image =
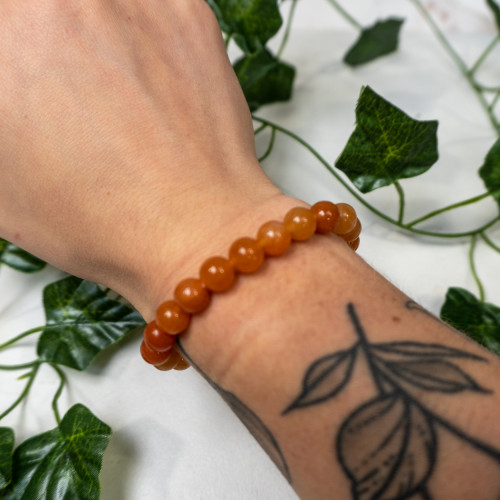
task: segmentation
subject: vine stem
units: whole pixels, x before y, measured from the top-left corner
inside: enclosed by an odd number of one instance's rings
[[[8,341],[2,344],[0,344],[0,350],[1,350],[12,345],[22,339],[28,336],[41,331],[45,328],[44,326],[41,326],[27,330]]]
[[[292,0],[292,2],[288,16],[287,21],[286,27],[284,33],[280,46],[277,52],[277,58],[280,59],[285,48],[288,42],[289,37],[294,16],[297,4],[297,0]]]
[[[496,105],[500,97],[500,88],[496,93],[490,105],[489,106],[490,111],[493,112]]]
[[[486,113],[497,135],[500,135],[500,125],[483,94],[478,88],[472,73],[467,67],[464,61],[452,46],[446,37],[422,3],[421,0],[410,0],[421,14],[445,50],[455,63],[473,90]]]
[[[496,36],[491,42],[482,53],[473,65],[469,71],[470,75],[473,76],[495,47],[496,45],[500,40],[500,36]]]
[[[55,370],[58,375],[60,379],[60,383],[52,401],[52,407],[55,418],[58,426],[61,422],[60,414],[58,408],[58,401],[67,382],[66,377],[63,371],[54,363],[50,363],[50,366]]]
[[[267,148],[264,154],[258,159],[259,163],[263,162],[271,153],[274,147],[275,140],[276,134],[276,129],[272,127],[271,137]]]
[[[482,194],[460,202],[455,203],[434,211],[428,214],[406,224],[407,227],[412,227],[424,221],[451,210],[469,205],[475,203],[484,199],[492,195],[488,192]]]
[[[500,253],[500,247],[493,242],[486,234],[481,232],[480,235],[480,236],[486,244],[492,248],[495,251],[499,253]]]
[[[472,274],[478,288],[480,301],[483,302],[485,301],[485,291],[476,269],[474,257],[475,250],[477,239],[477,235],[472,235],[471,237],[469,253],[469,263]]]
[[[399,206],[398,219],[398,223],[403,224],[405,205],[405,196],[404,191],[402,187],[398,181],[394,181],[394,185],[397,191],[399,198]]]
[[[28,394],[34,381],[41,363],[42,362],[37,360],[33,366],[32,371],[29,373],[28,380],[23,391],[22,391],[20,395],[3,413],[0,414],[0,420],[2,419],[14,410],[23,400]]]
[[[38,363],[40,361],[36,360],[31,362],[15,365],[0,365],[0,370],[9,371],[14,371],[21,370],[34,367],[34,365]]]
[[[355,28],[360,31],[363,29],[363,26],[352,16],[335,0],[327,0],[338,12],[345,20]]]
[[[486,231],[500,220],[500,216],[497,216],[482,226],[473,230],[454,233],[440,233],[423,230],[419,230],[399,222],[383,213],[368,202],[349,185],[312,146],[303,139],[289,130],[266,119],[255,116],[252,116],[254,120],[277,130],[295,141],[301,145],[311,153],[335,178],[347,191],[369,210],[376,215],[387,222],[400,228],[401,229],[418,235],[449,239],[466,237]]]

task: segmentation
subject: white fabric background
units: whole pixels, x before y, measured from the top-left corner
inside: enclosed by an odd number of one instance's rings
[[[294,26],[284,58],[296,66],[298,73],[292,102],[270,106],[257,113],[287,127],[309,141],[332,163],[339,154],[353,129],[355,104],[361,85],[368,85],[417,119],[439,119],[440,161],[425,176],[403,181],[408,200],[407,217],[412,218],[445,205],[485,191],[476,172],[496,137],[469,87],[407,0],[365,0],[342,3],[364,24],[372,24],[376,18],[391,15],[406,17],[399,53],[354,70],[341,64],[341,58],[358,34],[323,0],[300,0]],[[149,368],[138,355],[139,337],[131,338],[98,359],[86,373],[69,373],[70,386],[61,399],[62,412],[76,402],[82,402],[115,430],[105,458],[102,476],[103,500],[293,500],[296,495],[225,404],[194,371],[165,374]],[[362,207],[358,208],[364,227],[359,254],[418,302],[438,313],[448,286],[461,286],[477,293],[467,262],[468,240],[447,242],[411,237],[393,229]],[[264,164],[266,172],[286,191],[309,202],[328,199],[357,203],[307,152],[280,135],[274,153]],[[44,323],[40,292],[44,284],[62,275],[51,268],[37,275],[26,276],[3,267],[0,271],[0,342],[28,328]],[[426,2],[464,58],[472,62],[495,34],[495,28],[483,2],[475,0],[438,0]],[[0,424],[15,426],[18,441],[55,426],[49,404],[57,382],[51,370],[43,368],[28,402]],[[475,227],[495,216],[497,207],[488,200],[476,206],[431,221],[426,227],[438,231],[456,231]],[[500,304],[500,259],[483,244],[477,246],[477,268],[485,284],[489,301]],[[0,373],[0,407],[5,407],[17,396],[22,386],[12,374]],[[35,339],[30,339],[19,347],[0,354],[0,363],[13,363],[32,359]],[[396,196],[393,188],[385,188],[367,196],[379,209],[396,214]],[[481,72],[485,82],[500,82],[500,46]],[[264,133],[257,143],[262,152],[268,144]],[[492,237],[500,241],[499,227]]]

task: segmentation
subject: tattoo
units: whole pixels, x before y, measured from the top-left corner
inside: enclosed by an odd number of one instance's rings
[[[447,420],[427,408],[408,388],[441,393],[457,393],[465,391],[487,394],[492,392],[480,385],[459,366],[460,361],[488,362],[483,357],[443,345],[430,343],[406,342],[370,343],[353,304],[348,304],[347,313],[358,339],[351,348],[333,353],[316,360],[309,368],[304,376],[302,390],[297,398],[284,410],[283,414],[320,404],[338,395],[349,383],[358,360],[364,360],[367,364],[377,392],[376,396],[368,400],[350,413],[341,426],[336,437],[336,453],[341,466],[351,483],[354,500],[368,500],[383,499],[404,500],[416,495],[429,500],[433,498],[428,486],[428,481],[434,472],[439,445],[439,432],[444,430],[500,463],[500,451],[470,436]]]
[[[458,331],[449,324],[443,321],[438,317],[433,314],[427,310],[419,304],[411,299],[410,299],[405,302],[405,307],[410,311],[416,311],[421,313],[432,319],[439,324],[444,327],[455,333]]]
[[[177,343],[182,354],[190,363],[205,379],[209,384],[225,401],[268,455],[286,479],[291,484],[292,480],[288,465],[277,441],[275,437],[268,428],[256,414],[236,396],[232,393],[224,389],[212,380],[194,363],[178,340]]]

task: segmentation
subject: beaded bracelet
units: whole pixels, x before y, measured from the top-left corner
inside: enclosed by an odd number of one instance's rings
[[[200,313],[206,309],[210,303],[212,293],[220,293],[228,290],[232,285],[238,273],[249,274],[258,270],[266,257],[283,255],[293,241],[307,241],[314,233],[321,234],[333,233],[344,239],[354,251],[358,248],[361,224],[353,207],[344,203],[334,204],[327,201],[320,201],[310,208],[300,207],[292,208],[286,215],[283,222],[270,221],[262,225],[258,231],[256,239],[246,237],[236,240],[230,248],[228,258],[216,256],[206,260],[200,268],[200,278],[187,278],[178,284],[174,293],[175,299],[164,302],[158,308],[155,321],[150,322],[145,328],[140,350],[145,361],[164,371],[172,369],[183,370],[189,367],[189,363],[183,358],[176,346],[176,336],[186,331],[190,323],[192,315]]]

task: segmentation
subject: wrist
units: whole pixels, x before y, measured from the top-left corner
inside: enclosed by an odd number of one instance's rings
[[[175,233],[160,230],[137,247],[119,286],[114,288],[127,298],[139,311],[147,321],[152,319],[159,304],[172,296],[174,287],[181,279],[197,276],[201,264],[207,257],[218,255],[225,256],[231,243],[238,237],[254,235],[262,223],[272,219],[281,219],[289,209],[302,203],[281,193],[277,188],[270,184],[263,185],[251,195],[239,195],[235,193],[222,197],[224,202],[201,203],[184,218],[190,223],[178,224],[180,230]]]

